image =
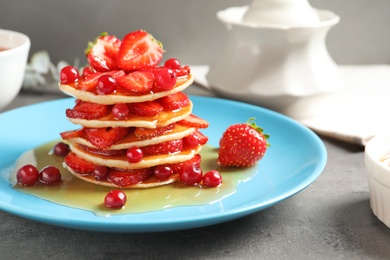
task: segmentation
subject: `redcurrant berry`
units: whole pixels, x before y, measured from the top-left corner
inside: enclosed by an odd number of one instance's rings
[[[63,68],[62,68],[60,72],[60,80],[61,84],[70,84],[75,82],[79,77],[79,73],[77,69],[73,66],[67,66]]]
[[[18,170],[16,174],[17,182],[25,186],[33,186],[39,179],[39,173],[36,167],[32,165],[28,164],[29,165],[25,165]]]
[[[129,109],[127,105],[124,103],[118,103],[113,106],[112,111],[114,118],[119,120],[127,117],[129,113]]]
[[[175,73],[172,69],[163,67],[159,69],[154,72],[155,79],[155,83],[158,88],[162,90],[169,90],[173,88],[175,86],[177,78]]]
[[[42,183],[50,185],[59,183],[61,180],[61,174],[58,168],[57,168],[53,166],[46,166],[40,171],[39,175],[39,179]]]
[[[195,164],[187,164],[182,167],[179,172],[179,180],[183,183],[187,185],[195,185],[201,182],[202,178],[202,171],[199,165]]]
[[[65,157],[70,151],[69,145],[65,143],[61,142],[60,142],[56,144],[53,149],[54,154],[58,156]]]
[[[160,180],[167,180],[172,175],[173,171],[171,167],[167,165],[159,165],[154,168],[154,175]]]
[[[97,89],[98,93],[103,95],[113,93],[117,88],[116,80],[111,76],[106,74],[99,77],[97,84]]]
[[[123,207],[126,203],[127,199],[126,195],[123,191],[119,190],[110,190],[106,195],[104,201],[104,205],[109,208],[118,209],[123,208]]]
[[[210,187],[216,187],[220,186],[222,182],[222,178],[220,174],[217,170],[212,170],[205,173],[202,178],[203,178],[203,184]]]
[[[199,137],[194,133],[191,134],[183,138],[183,144],[185,149],[191,149],[196,148],[199,144]]]
[[[105,166],[96,166],[94,170],[93,169],[93,173],[94,175],[96,180],[102,180],[106,179],[107,176],[109,171],[107,167]]]
[[[177,69],[181,68],[181,64],[179,60],[175,58],[169,58],[171,59],[166,60],[164,64],[164,68],[165,67],[173,69]]]
[[[136,163],[141,161],[143,157],[143,152],[141,148],[135,146],[130,148],[129,148],[126,153],[127,159],[130,163]]]

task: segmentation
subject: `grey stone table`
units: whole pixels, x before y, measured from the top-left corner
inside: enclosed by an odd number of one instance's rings
[[[328,162],[321,176],[310,186],[296,195],[272,207],[240,219],[212,226],[189,230],[157,233],[131,234],[103,233],[68,229],[35,222],[0,211],[0,259],[210,259],[390,259],[390,230],[373,215],[369,205],[369,198],[364,161],[364,151],[362,147],[343,143],[322,137],[328,153]],[[5,108],[1,112],[18,107],[47,100],[59,98],[64,96],[21,93],[12,104]],[[189,94],[207,95],[211,94],[194,86],[188,89]]]

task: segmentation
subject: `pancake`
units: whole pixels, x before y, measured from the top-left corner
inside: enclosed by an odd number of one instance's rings
[[[175,124],[173,129],[169,132],[163,135],[149,139],[144,140],[140,140],[134,135],[133,131],[126,136],[115,143],[111,146],[104,150],[118,150],[127,149],[134,146],[141,147],[160,143],[175,140],[180,139],[191,134],[196,131],[196,128],[188,127],[176,124]],[[73,138],[66,140],[71,143],[75,143],[90,147],[97,149],[99,149],[91,143],[86,139],[82,137]]]
[[[172,154],[155,155],[151,156],[145,156],[140,162],[136,163],[132,163],[128,162],[125,155],[111,156],[107,156],[99,155],[83,150],[80,145],[76,144],[70,144],[70,150],[74,153],[79,157],[92,163],[96,165],[106,166],[111,168],[115,168],[127,170],[132,170],[153,167],[157,165],[172,164],[180,163],[191,159],[200,152],[202,146],[198,145],[197,149],[183,151],[178,153]]]
[[[100,95],[96,93],[80,90],[70,85],[60,84],[59,85],[60,90],[69,95],[81,100],[100,104],[111,105],[119,103],[136,103],[155,100],[159,98],[173,94],[182,91],[192,84],[194,79],[193,75],[189,74],[188,77],[179,77],[174,88],[168,91],[147,94],[145,95],[126,95],[122,93],[118,94],[112,94]]]
[[[93,178],[92,179],[90,175],[81,174],[75,171],[68,166],[64,163],[63,162],[63,167],[69,171],[72,175],[82,180],[90,183],[96,185],[108,187],[112,188],[143,189],[156,187],[170,184],[177,181],[178,179],[178,174],[173,174],[169,179],[165,180],[162,181],[155,178],[154,177],[153,181],[149,181],[144,183],[143,182],[129,186],[119,186],[106,180],[97,180]]]
[[[91,128],[116,127],[138,127],[153,128],[166,126],[173,123],[177,122],[189,116],[192,112],[192,101],[188,106],[187,106],[175,111],[163,111],[156,116],[152,117],[146,117],[138,116],[130,117],[124,120],[115,120],[111,114],[111,112],[107,115],[102,117],[102,118],[90,120],[78,118],[68,118],[72,123]]]

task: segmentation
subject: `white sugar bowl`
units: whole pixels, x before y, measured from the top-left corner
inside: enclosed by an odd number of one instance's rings
[[[335,63],[328,53],[325,42],[326,36],[330,28],[339,22],[340,18],[330,11],[313,9],[307,4],[307,0],[257,0],[251,6],[231,7],[217,13],[218,19],[226,25],[228,32],[228,41],[220,58],[212,64],[206,78],[212,89],[218,94],[227,98],[235,99],[263,106],[280,111],[301,98],[335,91],[340,89],[342,85],[338,69]]]

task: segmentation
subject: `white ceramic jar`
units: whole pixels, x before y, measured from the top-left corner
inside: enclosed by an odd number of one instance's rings
[[[218,12],[217,17],[226,25],[229,35],[226,47],[222,54],[221,58],[211,65],[206,78],[212,89],[218,94],[224,97],[244,101],[281,111],[300,98],[338,90],[342,85],[337,66],[327,51],[325,40],[329,29],[339,22],[340,18],[332,12],[323,10],[314,10],[320,21],[298,26],[294,23],[289,24],[257,22],[244,20],[244,16],[249,13],[248,5],[242,7],[232,7]]]

